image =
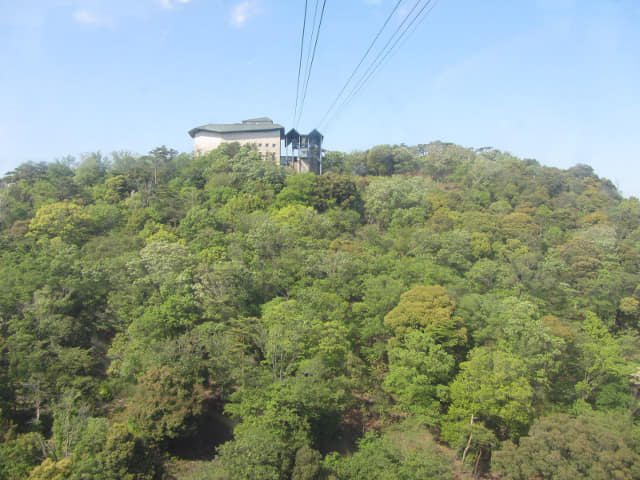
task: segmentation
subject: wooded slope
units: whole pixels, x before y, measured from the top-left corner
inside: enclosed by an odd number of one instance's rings
[[[142,157],[121,153],[22,165],[3,178],[0,198],[0,479],[155,479],[171,474],[183,479],[466,478],[471,475],[505,474],[507,478],[640,479],[640,431],[638,427],[640,278],[640,201],[621,197],[614,185],[583,164],[562,171],[491,149],[474,150],[439,142],[412,147],[383,145],[350,154],[327,152],[324,175],[298,174],[263,161],[251,148],[227,143],[205,157],[194,157],[161,147]]]

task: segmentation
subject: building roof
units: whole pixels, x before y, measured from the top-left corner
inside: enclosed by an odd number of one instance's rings
[[[195,137],[198,132],[227,133],[244,132],[254,132],[279,131],[282,136],[284,133],[284,127],[278,124],[274,124],[271,119],[265,117],[261,118],[251,119],[245,120],[241,123],[227,124],[209,124],[197,127],[192,129],[188,132],[191,137]]]
[[[304,135],[299,133],[294,127],[284,136],[285,141],[285,145],[289,146],[289,144],[293,143],[297,144],[300,140],[305,138],[309,139],[314,138],[319,139],[320,143],[323,139],[323,135],[316,129],[312,130],[309,134]],[[302,143],[306,143],[306,139],[305,141]]]
[[[273,124],[273,122],[270,118],[266,117],[262,117],[258,118],[243,120],[242,123],[245,124],[265,123]]]
[[[313,129],[308,135],[308,137],[318,137],[322,140],[324,137],[317,129]]]

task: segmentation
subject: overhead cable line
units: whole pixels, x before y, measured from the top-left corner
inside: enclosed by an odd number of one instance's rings
[[[315,0],[315,4],[312,22],[311,23],[311,35],[308,44],[309,46],[314,45],[314,40],[316,36],[316,29],[318,13],[320,2],[319,0]],[[309,47],[307,52],[305,65],[302,78],[306,79],[310,67],[311,57],[312,52],[310,47]],[[303,91],[303,97],[304,95],[304,89]]]
[[[373,69],[361,84],[363,88],[368,81],[380,68],[395,50],[396,47],[409,31],[412,27],[417,22],[420,18],[420,23],[424,20],[430,11],[435,7],[437,0],[427,0],[420,10],[407,26],[400,34],[387,52],[377,63]],[[425,12],[426,8],[431,4],[431,8]],[[412,34],[415,30],[415,27],[411,32]],[[423,12],[426,15],[422,16]]]
[[[371,51],[377,41],[399,7],[403,0],[398,0],[395,6],[390,13],[370,44],[362,57],[333,101],[320,122],[321,125],[335,106],[342,95],[343,94]]]
[[[315,0],[315,6],[313,9],[313,17],[310,26],[310,36],[305,43],[308,45],[306,51],[306,59],[304,62],[304,66],[302,70],[300,95],[301,105],[302,99],[305,95],[305,83],[310,68],[312,49],[311,47],[314,43],[314,39],[316,35],[316,23],[319,7],[319,0]],[[293,119],[294,124],[293,127],[296,127],[298,122],[298,115],[301,111],[299,109]]]
[[[337,110],[341,112],[363,88],[365,83],[371,76],[370,74],[375,71],[381,59],[387,56],[395,44],[394,41],[398,36],[401,31],[407,31],[405,25],[411,16],[421,3],[424,0],[417,0],[413,6],[404,17],[402,21],[395,30],[384,45],[378,52],[375,58],[369,65],[364,73],[360,77]],[[427,0],[427,4],[431,1]]]
[[[295,120],[298,108],[299,93],[301,72],[302,62],[304,47],[304,42],[306,29],[307,9],[308,4],[308,0],[305,0],[305,4],[303,24],[299,60],[299,66],[298,71],[296,93],[296,97],[293,118],[293,123]]]
[[[369,66],[358,82],[351,90],[347,97],[340,106],[337,111],[331,118],[333,118],[346,107],[365,86],[395,50],[400,41],[404,38],[410,29],[412,34],[417,28],[417,25],[412,31],[411,28],[420,18],[420,24],[437,4],[437,0],[427,0],[413,18],[409,21],[411,14],[415,11],[423,0],[418,0],[391,37],[389,39],[374,61]],[[330,124],[327,120],[326,125]],[[425,10],[430,6],[429,10]],[[409,22],[406,26],[407,20]]]
[[[400,44],[400,47],[404,46],[404,45],[409,37],[420,27],[429,14],[437,5],[439,0],[432,0],[430,8],[425,12],[423,13],[421,18],[419,19],[410,32],[409,32],[405,41]],[[422,12],[424,9],[420,11]]]
[[[320,31],[323,21],[325,10],[327,0],[323,0],[323,4],[317,28],[315,34],[315,39],[308,70],[304,87],[303,92],[301,104],[298,114],[298,121],[295,123],[297,124],[301,119],[308,90],[309,83],[316,53],[319,37]],[[313,30],[311,39],[313,39]]]

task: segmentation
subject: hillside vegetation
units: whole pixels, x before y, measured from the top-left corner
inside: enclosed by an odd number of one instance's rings
[[[3,177],[0,198],[0,480],[37,479],[293,479],[448,479],[478,476],[514,479],[640,479],[640,428],[638,424],[640,381],[640,201],[623,198],[611,182],[600,178],[585,164],[560,171],[489,148],[474,150],[437,142],[413,147],[384,145],[350,154],[327,152],[323,175],[301,174],[262,161],[252,148],[226,143],[207,156],[196,157],[160,147],[141,157],[125,153],[24,164]]]

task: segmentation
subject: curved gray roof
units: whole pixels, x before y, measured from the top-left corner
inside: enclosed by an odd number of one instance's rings
[[[195,137],[198,132],[227,133],[244,132],[254,132],[279,131],[282,136],[284,133],[284,127],[278,124],[274,124],[271,119],[265,117],[263,118],[246,120],[242,123],[224,124],[208,124],[193,128],[188,132],[191,137]]]

